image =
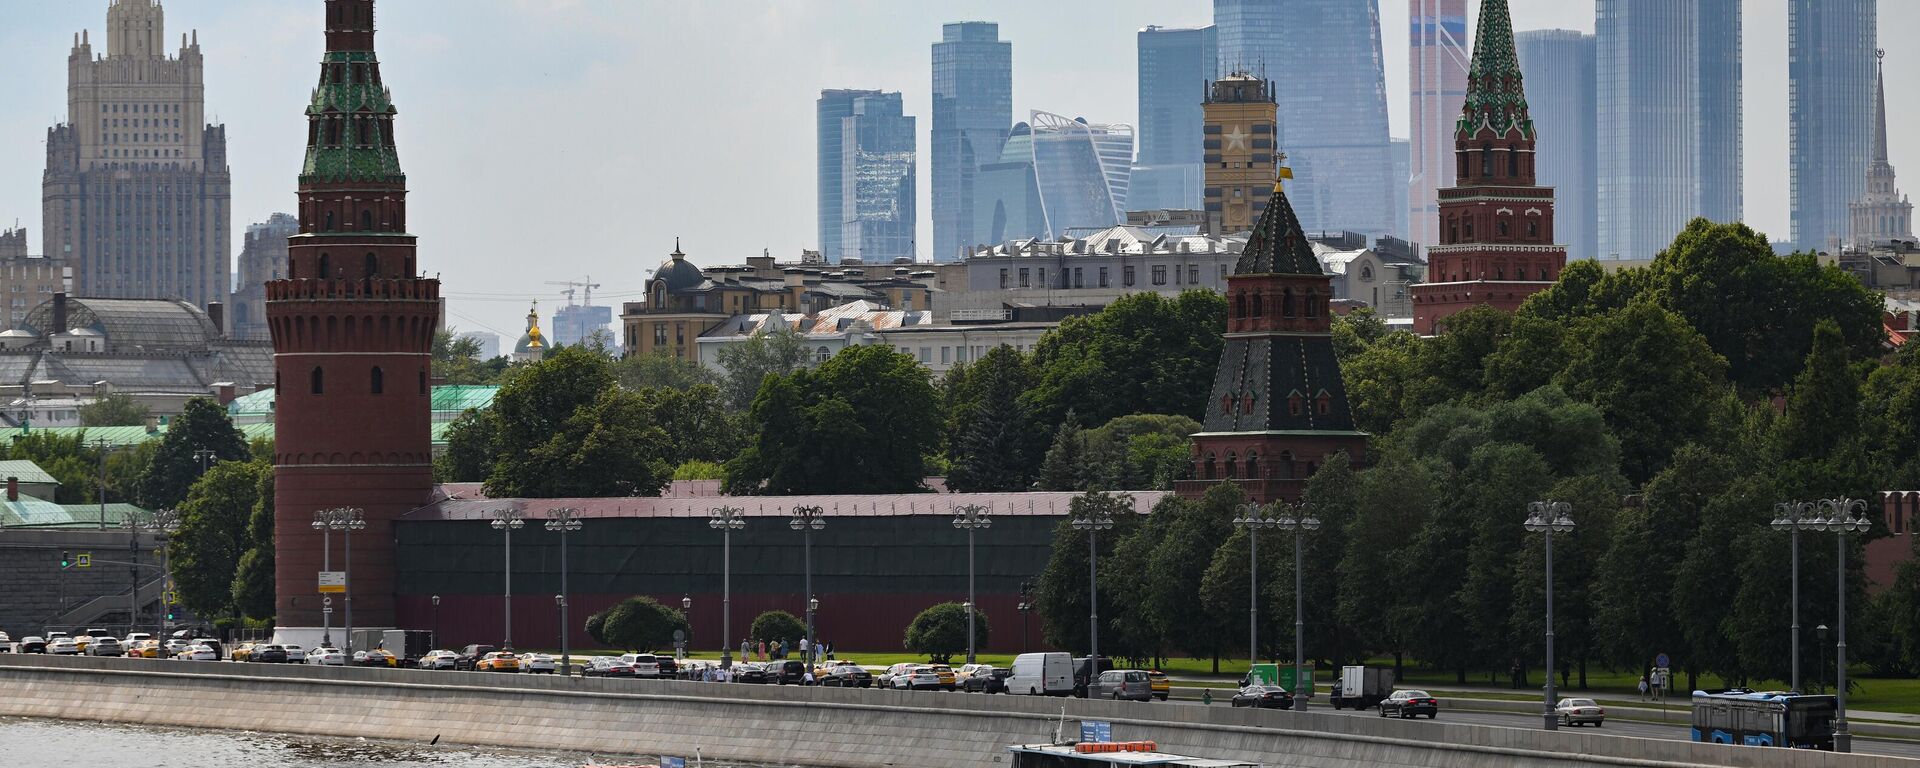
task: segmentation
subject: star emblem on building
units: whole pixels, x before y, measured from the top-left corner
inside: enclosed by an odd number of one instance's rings
[[[1245,130],[1244,126],[1235,125],[1230,133],[1225,134],[1228,149],[1247,149],[1246,139],[1250,136]]]

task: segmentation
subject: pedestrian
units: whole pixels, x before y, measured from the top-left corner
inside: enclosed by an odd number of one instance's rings
[[[767,660],[767,645],[765,640],[760,640],[757,645],[757,660],[763,662]]]
[[[803,683],[810,686],[814,684],[814,675],[812,670],[809,666],[803,673]]]
[[[811,658],[809,654],[809,640],[804,637],[800,639],[798,646],[800,654],[803,660],[811,662]]]
[[[1641,700],[1646,700],[1649,692],[1649,680],[1644,674],[1639,680],[1638,687]]]
[[[751,659],[751,640],[744,637],[740,644],[740,658],[743,663]]]

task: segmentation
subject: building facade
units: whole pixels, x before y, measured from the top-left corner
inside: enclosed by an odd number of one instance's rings
[[[70,292],[71,269],[58,260],[29,256],[27,252],[28,233],[25,228],[0,230],[0,300],[5,302],[4,323],[0,323],[0,330],[18,328],[31,308],[52,299],[54,295]]]
[[[1877,38],[1877,2],[1873,0],[1789,0],[1789,60],[1788,71],[1792,241],[1798,250],[1836,252],[1849,231],[1849,206],[1865,192],[1872,149],[1871,126]]]
[[[1139,115],[1137,122],[1139,145],[1131,176],[1128,210],[1178,209],[1198,210],[1202,202],[1204,175],[1201,143],[1202,105],[1207,93],[1206,83],[1216,78],[1217,40],[1214,28],[1166,28],[1150,25],[1137,33]]]
[[[837,261],[843,251],[841,241],[844,218],[842,204],[843,173],[842,122],[853,114],[854,100],[867,96],[878,96],[881,91],[832,89],[822,91],[816,103],[817,221],[819,250],[830,261]]]
[[[1377,0],[1214,0],[1214,23],[1217,28],[1221,73],[1245,72],[1274,81],[1280,126],[1278,139],[1296,178],[1288,195],[1307,230],[1349,230],[1375,237],[1391,233],[1393,187],[1406,182],[1392,177],[1383,58]]]
[[[1415,243],[1425,245],[1439,242],[1437,190],[1454,184],[1451,124],[1459,115],[1465,96],[1469,58],[1466,0],[1409,0],[1410,36],[1410,123],[1411,129],[1409,169],[1405,185],[1408,200],[1407,219],[1411,231],[1403,234]]]
[[[199,306],[226,301],[230,290],[230,181],[224,128],[204,121],[204,64],[196,33],[171,56],[167,55],[163,8],[152,0],[114,0],[108,11],[106,55],[97,57],[85,31],[77,37],[68,59],[68,120],[48,130],[43,188],[43,254],[74,266],[77,292],[94,297],[182,299]]]
[[[1896,175],[1889,156],[1883,64],[1877,62],[1872,109],[1871,159],[1865,174],[1865,194],[1848,205],[1850,217],[1848,241],[1852,247],[1866,248],[1876,243],[1915,240],[1912,223],[1913,203],[1898,188]],[[1886,52],[1878,51],[1877,57],[1883,60]]]
[[[818,131],[819,215],[821,253],[830,263],[838,263],[846,255],[874,261],[914,257],[916,213],[915,118],[904,115],[899,92],[824,90],[817,103]]]
[[[276,364],[275,467],[277,637],[315,642],[325,617],[314,579],[323,566],[323,532],[313,527],[315,510],[358,509],[365,526],[348,591],[360,627],[395,627],[393,520],[427,503],[432,490],[429,351],[440,313],[439,280],[418,276],[415,236],[406,232],[406,178],[399,165],[393,131],[396,112],[375,54],[374,0],[326,0],[325,53],[306,114],[309,128],[299,187],[299,233],[290,239],[288,278],[266,284],[266,306]]]
[[[1537,144],[1536,168],[1539,185],[1553,187],[1557,204],[1556,227],[1559,242],[1567,246],[1571,258],[1598,258],[1595,120],[1595,36],[1572,30],[1551,29],[1516,32],[1515,43],[1524,81],[1529,87],[1529,111],[1539,133],[1545,138]]]
[[[1219,235],[1249,231],[1263,211],[1280,166],[1279,127],[1273,82],[1236,71],[1210,84],[1204,107],[1203,145],[1206,170],[1204,210],[1209,218],[1209,232]]]
[[[1455,133],[1457,187],[1440,190],[1441,243],[1429,248],[1429,271],[1426,283],[1414,287],[1414,331],[1423,335],[1441,332],[1447,317],[1474,306],[1487,304],[1510,312],[1530,295],[1550,287],[1559,277],[1566,260],[1565,248],[1555,242],[1553,189],[1536,185],[1537,128],[1530,118],[1506,0],[1483,0],[1475,38],[1468,93]]]
[[[289,238],[299,232],[298,219],[291,214],[275,213],[267,221],[249,225],[245,233],[236,278],[236,287],[230,303],[230,323],[232,335],[236,338],[265,341],[270,339],[265,310],[265,285],[269,282],[287,278]]]
[[[1737,0],[1596,0],[1596,60],[1597,252],[1604,259],[1646,259],[1665,248],[1692,217],[1705,216],[1721,222],[1740,219],[1740,91],[1739,42],[1741,10]]]
[[[933,257],[936,262],[956,260],[970,244],[968,235],[975,231],[975,179],[980,165],[998,156],[1012,124],[1011,43],[998,39],[998,25],[982,21],[944,24],[942,41],[932,45],[932,79],[933,113],[931,130],[932,178]]]
[[[590,291],[586,303],[578,304],[568,304],[557,309],[552,318],[552,340],[556,345],[572,346],[586,341],[597,331],[611,333],[613,311],[611,307],[590,304]]]

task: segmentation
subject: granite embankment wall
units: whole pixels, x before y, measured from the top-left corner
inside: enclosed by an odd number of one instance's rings
[[[1009,764],[1005,745],[1050,741],[1064,711],[1069,732],[1081,718],[1110,720],[1116,740],[1153,739],[1168,751],[1306,768],[1575,768],[1585,766],[1731,766],[1745,768],[1911,768],[1915,762],[1889,758],[1730,747],[1606,736],[1596,731],[1558,732],[1211,707],[1011,697],[650,681],[626,681],[371,669],[344,669],[117,659],[35,657],[0,655],[0,715],[42,717],[413,741],[591,752],[606,755],[701,754],[709,758],[841,768],[987,768]]]

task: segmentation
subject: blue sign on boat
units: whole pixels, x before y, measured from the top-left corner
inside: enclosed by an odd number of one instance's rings
[[[660,761],[660,768],[686,768],[687,763],[684,757],[661,756]]]
[[[1112,742],[1112,725],[1110,721],[1092,721],[1082,720],[1080,742]]]

